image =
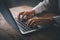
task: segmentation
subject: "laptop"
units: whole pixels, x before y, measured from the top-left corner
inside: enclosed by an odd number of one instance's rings
[[[2,14],[6,20],[11,26],[12,24],[13,29],[14,28],[22,34],[26,34],[31,33],[38,30],[39,29],[32,29],[26,25],[22,22],[17,19],[18,18],[13,18],[13,17],[10,11],[5,2],[3,2],[2,4],[1,2],[0,9],[0,10]]]

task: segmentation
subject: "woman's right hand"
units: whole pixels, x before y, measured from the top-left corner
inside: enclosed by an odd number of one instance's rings
[[[23,21],[23,19],[27,20],[31,18],[32,18],[33,14],[34,16],[35,10],[29,10],[31,11],[26,11],[19,13],[17,17],[19,19],[17,20]]]

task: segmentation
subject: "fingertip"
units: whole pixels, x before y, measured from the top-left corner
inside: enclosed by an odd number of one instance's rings
[[[20,20],[20,15],[21,15],[25,12],[22,12],[18,14],[17,19]]]

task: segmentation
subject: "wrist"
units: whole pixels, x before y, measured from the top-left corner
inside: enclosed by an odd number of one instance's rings
[[[30,12],[35,15],[35,10],[31,10]]]
[[[31,10],[29,11],[32,15],[33,17],[35,14],[35,10]]]

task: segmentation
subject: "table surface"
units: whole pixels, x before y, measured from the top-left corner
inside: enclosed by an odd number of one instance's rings
[[[56,27],[58,28],[54,27],[55,28],[51,27],[53,28],[44,29],[31,33],[26,35],[22,35],[24,39],[27,40],[59,40],[60,38],[60,30],[59,32],[60,28]],[[9,24],[7,22],[4,18],[0,12],[0,29],[6,30],[7,32],[17,38],[18,36],[19,35],[20,36],[21,34],[18,33],[20,32],[18,32]],[[26,6],[20,6],[16,7],[10,8],[10,10],[13,16],[16,17],[19,13],[23,11],[32,9],[34,7]],[[19,37],[19,38],[20,38],[20,37]]]

